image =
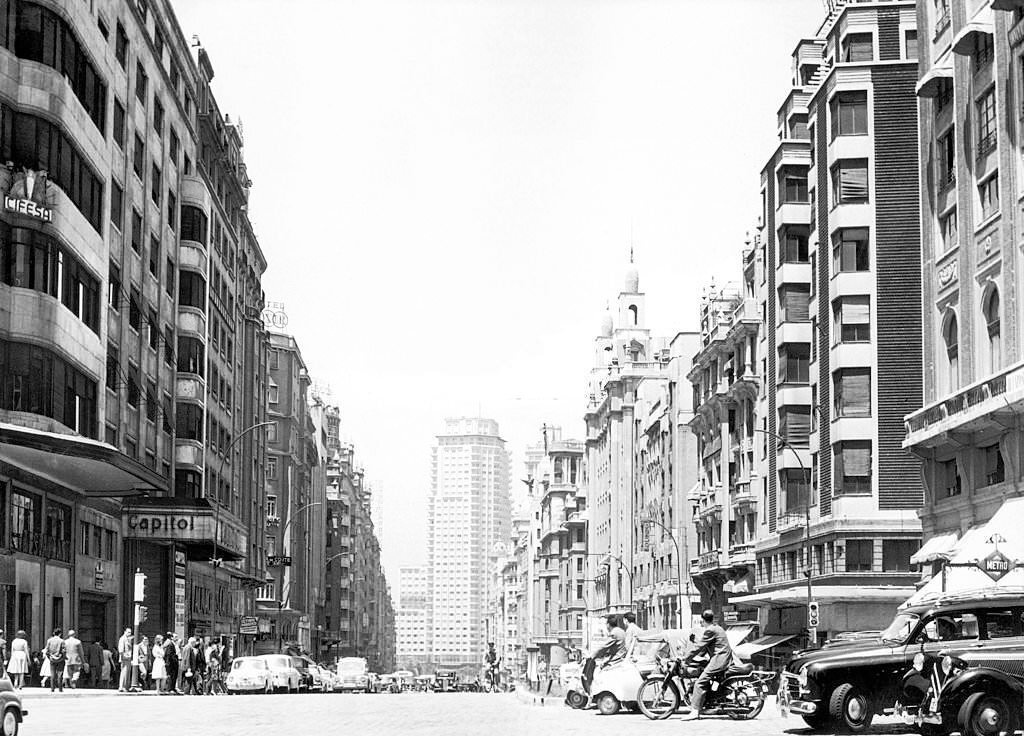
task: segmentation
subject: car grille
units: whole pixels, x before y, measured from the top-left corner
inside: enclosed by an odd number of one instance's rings
[[[787,693],[791,700],[798,700],[801,698],[798,680],[797,677],[789,673],[783,672],[781,674],[782,680],[779,687],[785,688]]]

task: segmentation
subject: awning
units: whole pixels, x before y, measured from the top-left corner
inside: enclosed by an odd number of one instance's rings
[[[729,643],[734,648],[746,639],[755,627],[751,625],[733,625],[727,627],[726,632]]]
[[[813,598],[820,603],[846,602],[851,603],[874,602],[902,602],[916,591],[913,586],[872,586],[850,585],[818,585],[813,587]],[[729,603],[742,603],[758,607],[781,608],[806,605],[807,599],[807,586],[795,586],[793,587],[730,598]]]
[[[751,656],[796,638],[797,634],[785,634],[781,635],[771,635],[761,637],[753,641],[732,647],[734,652],[739,658],[749,660]]]
[[[954,532],[934,536],[924,543],[920,549],[910,557],[910,563],[913,565],[918,565],[930,562],[938,559],[947,557],[958,540],[958,534]]]
[[[983,34],[994,35],[994,25],[991,19],[986,20],[973,20],[965,24],[953,40],[952,47],[953,53],[964,55],[970,55],[975,51],[979,34]]]
[[[916,93],[918,97],[933,98],[939,96],[943,85],[948,83],[951,84],[954,74],[952,66],[933,66],[919,81],[916,87]]]
[[[206,499],[187,499],[172,497],[155,497],[126,503],[122,509],[122,534],[125,539],[137,539],[145,541],[174,542],[189,547],[191,559],[218,558],[234,561],[244,560],[248,552],[248,531],[232,514],[216,508]]]
[[[985,541],[981,538],[985,535],[985,524],[981,524],[972,527],[951,547],[946,556],[951,559],[961,551],[965,549],[969,549],[975,546],[980,542]]]
[[[1024,0],[992,0],[991,6],[993,10],[1012,11],[1024,8]]]
[[[0,464],[7,464],[16,472],[22,473],[30,481],[34,479],[50,482],[81,494],[106,497],[145,496],[150,492],[166,489],[168,480],[106,443],[75,435],[42,431],[8,423],[0,423]]]

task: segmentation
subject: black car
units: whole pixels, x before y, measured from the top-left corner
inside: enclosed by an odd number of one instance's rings
[[[888,628],[875,639],[815,650],[805,650],[795,653],[782,674],[778,702],[782,714],[797,713],[813,728],[823,728],[832,722],[840,730],[855,733],[867,730],[876,714],[893,712],[900,699],[904,679],[919,653],[924,660],[933,659],[963,662],[963,666],[986,665],[1005,671],[1009,659],[1015,659],[1015,669],[1024,657],[1020,652],[1024,644],[1024,596],[1019,591],[1009,592],[988,589],[944,596],[900,611]]]
[[[989,647],[984,644],[974,653],[976,661],[985,661],[984,665],[973,665],[965,659],[947,655],[936,663],[931,685],[914,719],[907,717],[908,722],[915,722],[930,734],[947,734],[958,731],[965,736],[995,736],[1003,732],[1012,733],[1024,723],[1024,650],[1002,649],[991,652],[986,651]]]
[[[309,663],[305,658],[298,656],[290,656],[291,664],[299,673],[299,691],[312,692],[315,684],[313,675],[309,668]]]

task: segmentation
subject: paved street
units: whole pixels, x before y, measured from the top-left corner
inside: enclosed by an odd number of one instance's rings
[[[256,733],[335,734],[342,724],[346,733],[466,736],[487,733],[498,735],[513,733],[593,736],[631,734],[718,734],[740,736],[747,734],[810,733],[799,719],[781,719],[771,701],[757,720],[742,722],[716,718],[683,724],[678,716],[656,723],[634,713],[603,717],[592,711],[575,711],[560,705],[543,707],[525,704],[515,695],[455,694],[350,695],[284,695],[200,698],[107,695],[76,697],[70,694],[51,696],[47,694],[33,695],[25,702],[30,712],[22,732],[23,736],[109,736],[113,735],[178,736],[184,735],[249,736]],[[872,732],[886,734],[912,733],[911,729],[883,718]]]

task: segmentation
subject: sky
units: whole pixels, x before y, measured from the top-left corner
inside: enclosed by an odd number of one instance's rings
[[[792,52],[800,38],[813,34],[825,15],[822,0],[343,0],[173,0],[186,39],[198,36],[215,69],[213,88],[222,112],[243,123],[247,169],[254,183],[248,210],[269,265],[263,281],[267,300],[282,302],[313,379],[328,386],[366,476],[383,494],[383,551],[392,586],[397,565],[425,562],[426,502],[430,487],[430,449],[447,416],[482,415],[497,419],[512,455],[513,484],[522,476],[522,448],[540,441],[542,424],[562,426],[564,437],[584,438],[583,413],[594,342],[605,307],[621,292],[632,246],[653,335],[697,329],[700,294],[709,281],[739,280],[744,240],[755,232],[759,205],[759,173],[776,143],[776,112],[789,91]]]

